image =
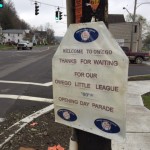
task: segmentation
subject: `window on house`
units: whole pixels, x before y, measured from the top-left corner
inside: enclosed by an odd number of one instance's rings
[[[10,36],[9,32],[8,35],[9,36]]]
[[[134,29],[134,33],[137,33],[137,25],[135,25]]]

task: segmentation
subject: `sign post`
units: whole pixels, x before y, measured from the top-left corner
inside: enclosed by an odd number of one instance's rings
[[[127,86],[128,68],[128,59],[116,41],[111,35],[106,27],[103,22],[99,22],[95,23],[91,23],[77,24],[70,25],[68,30],[56,52],[53,58],[53,88],[55,111],[55,121],[80,130],[77,131],[77,136],[79,139],[86,136],[78,131],[81,130],[109,139],[112,139],[120,141],[125,138],[126,128],[126,99],[125,95]],[[86,145],[81,145],[85,147],[79,149],[85,149]]]
[[[78,141],[78,150],[84,150],[82,149],[90,150],[92,149],[97,150],[101,149],[106,150],[111,150],[111,139],[117,140],[121,140],[125,138],[125,120],[126,116],[125,103],[125,95],[127,83],[128,67],[128,60],[116,42],[112,37],[106,27],[108,24],[108,0],[67,0],[67,6],[68,25],[74,23],[91,22],[94,18],[94,21],[104,21],[105,25],[101,22],[95,23],[90,23],[71,25],[56,52],[53,59],[53,86],[55,110],[55,120],[60,123],[73,127]]]

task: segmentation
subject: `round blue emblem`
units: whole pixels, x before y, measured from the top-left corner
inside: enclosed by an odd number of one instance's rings
[[[61,109],[57,111],[58,116],[62,118],[64,120],[72,122],[77,120],[77,118],[76,114],[69,110],[65,109]]]
[[[78,41],[80,42],[87,43],[91,42],[97,39],[99,35],[99,34],[95,29],[89,28],[82,28],[78,30],[74,33],[74,38]]]
[[[96,127],[97,127],[101,130],[108,133],[116,133],[120,132],[120,127],[115,123],[109,120],[105,119],[96,119],[94,123],[95,123]]]

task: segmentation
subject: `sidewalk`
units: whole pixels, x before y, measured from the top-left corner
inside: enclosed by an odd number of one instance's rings
[[[131,81],[133,82],[128,82],[128,86],[127,103],[127,129],[126,140],[124,143],[120,143],[113,141],[112,142],[112,150],[149,150],[150,148],[150,110],[144,107],[142,97],[141,99],[141,95],[146,94],[144,93],[150,92],[150,81]]]
[[[144,61],[143,64],[150,65],[150,61]]]

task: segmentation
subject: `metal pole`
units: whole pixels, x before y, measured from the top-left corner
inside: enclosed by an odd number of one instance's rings
[[[75,19],[74,8],[75,0],[66,0],[67,14],[67,26],[68,28],[71,23],[75,23]]]
[[[137,4],[137,0],[135,0],[134,8],[133,19],[131,33],[131,38],[130,49],[132,52],[133,48],[133,36],[134,38],[133,34],[135,21],[136,13]]]
[[[126,7],[123,7],[123,9],[125,9],[128,13],[130,16],[132,20],[133,23],[133,16],[132,15]]]

